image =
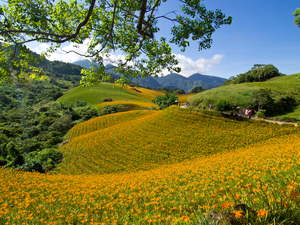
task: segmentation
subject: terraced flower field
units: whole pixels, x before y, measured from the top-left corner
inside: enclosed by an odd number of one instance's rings
[[[223,118],[196,113],[173,106],[163,111],[138,111],[112,115],[97,118],[80,124],[72,128],[67,135],[67,139],[72,140],[61,149],[64,154],[64,160],[54,172],[65,174],[100,174],[123,171],[149,170],[161,165],[177,163],[186,160],[207,156],[213,154],[232,151],[237,148],[243,147],[272,138],[299,131],[298,127],[288,126],[281,126],[274,124],[247,120],[240,122]],[[137,119],[133,119],[135,115]]]
[[[66,136],[71,141],[60,149],[64,154],[64,161],[52,173],[44,174],[0,169],[0,224],[99,224],[103,225],[120,224],[173,224],[201,224],[224,223],[265,225],[270,224],[300,224],[299,206],[300,202],[300,182],[299,178],[300,164],[300,142],[299,127],[274,124],[250,120],[238,121],[196,112],[174,106],[162,111],[133,111],[114,114],[92,119],[74,126]],[[247,207],[246,211],[236,208],[237,204]]]
[[[67,134],[65,138],[70,140],[76,137],[92,132],[116,125],[120,123],[127,122],[131,122],[145,116],[151,115],[157,112],[158,111],[141,110],[137,110],[139,111],[122,112],[114,114],[108,115],[103,116],[91,119],[83,123],[82,123],[75,125]]]

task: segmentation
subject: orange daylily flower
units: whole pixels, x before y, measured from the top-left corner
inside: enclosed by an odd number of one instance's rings
[[[235,215],[235,218],[238,218],[243,216],[242,213],[243,215],[243,211],[235,211],[231,212]]]
[[[268,211],[264,209],[262,210],[257,211],[257,216],[261,217],[266,216],[269,211]]]

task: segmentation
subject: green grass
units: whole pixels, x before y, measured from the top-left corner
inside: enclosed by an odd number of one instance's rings
[[[224,99],[234,103],[238,103],[240,105],[247,105],[251,100],[251,95],[253,91],[259,89],[258,87],[250,87],[243,85],[239,84],[237,85],[223,86],[200,93],[190,98],[189,97],[189,101],[199,101],[203,100],[208,102],[215,103],[220,99]]]
[[[79,86],[70,90],[57,100],[59,102],[69,102],[73,103],[77,100],[85,101],[92,105],[96,105],[101,103],[104,99],[109,98],[110,98],[114,101],[123,101],[146,102],[151,102],[151,101],[138,96],[116,85],[115,85],[108,83],[100,83],[100,84],[90,87],[85,87]]]
[[[218,100],[223,99],[235,103],[241,107],[250,107],[252,103],[252,99],[251,96],[254,91],[260,88],[267,88],[271,90],[275,103],[280,101],[283,98],[293,98],[299,105],[300,101],[300,81],[295,73],[295,75],[284,76],[278,77],[273,78],[265,82],[258,82],[238,84],[226,86],[223,86],[203,92],[189,98],[189,101],[199,101],[209,102],[215,104]],[[285,112],[277,118],[293,120],[300,120],[299,116],[300,112],[299,108],[293,111]]]
[[[274,117],[274,119],[286,121],[300,121],[300,106],[299,106],[296,108],[291,112],[288,112],[284,114],[279,115]]]

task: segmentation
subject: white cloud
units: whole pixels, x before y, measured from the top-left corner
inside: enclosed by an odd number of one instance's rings
[[[225,55],[219,54],[215,54],[211,59],[200,58],[195,61],[188,57],[181,54],[175,54],[175,55],[179,62],[179,67],[181,67],[181,72],[180,74],[187,77],[195,73],[205,73],[211,70],[213,66],[219,63]],[[55,60],[67,62],[74,62],[79,60],[88,59],[85,57],[70,51],[75,51],[81,54],[85,54],[87,52],[88,44],[89,39],[83,42],[85,43],[76,46],[75,48],[73,43],[69,43],[50,55],[49,60]],[[117,60],[125,60],[125,56],[121,54],[111,54],[110,58],[105,58],[104,62],[105,65],[110,63],[116,65]],[[45,52],[50,46],[50,44],[42,43],[29,48],[38,53]],[[163,74],[167,75],[169,73],[166,69]],[[71,52],[66,54],[65,52]]]
[[[186,77],[187,77],[195,73],[205,73],[209,71],[213,68],[214,65],[218,64],[225,55],[220,54],[216,54],[211,58],[210,59],[200,58],[195,61],[188,57],[180,54],[175,54],[178,61],[179,61],[179,65],[177,66],[181,67],[181,72],[180,74]]]
[[[83,44],[77,45],[77,47],[72,43],[67,43],[69,44],[63,46],[55,52],[51,54],[48,58],[50,61],[57,60],[67,62],[72,62],[80,60],[87,59],[86,57],[79,55],[80,54],[84,54],[87,52],[88,45],[88,40],[85,40]],[[44,43],[40,43],[42,44],[35,45],[34,47],[30,46],[28,47],[33,51],[34,51],[39,54],[42,52],[45,52],[50,46],[51,45]],[[77,54],[70,51],[75,51],[79,54]],[[65,53],[68,52],[70,53]]]
[[[84,56],[81,56],[87,53],[88,45],[89,40],[85,40],[83,44],[79,44],[75,46],[73,43],[67,43],[69,44],[63,46],[55,52],[51,53],[50,57],[47,57],[47,59],[52,61],[56,60],[65,62],[69,62],[71,63],[80,60],[89,59],[91,59]],[[124,61],[125,60],[125,56],[121,54],[111,54],[110,58],[108,58],[103,55],[104,59],[104,64],[112,64],[117,65],[117,63],[116,62],[120,60]],[[40,43],[42,44],[28,46],[31,50],[39,54],[46,51],[50,46],[51,45],[44,43]]]

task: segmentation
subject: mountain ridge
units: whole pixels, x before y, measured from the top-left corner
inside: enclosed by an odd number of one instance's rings
[[[188,93],[195,87],[200,86],[208,90],[214,88],[221,86],[227,79],[215,76],[207,75],[203,75],[199,73],[192,74],[188,77],[175,73],[173,73],[160,77],[146,77],[148,78],[136,77],[131,79],[131,82],[136,83],[141,86],[145,87],[154,88],[161,88],[173,86],[183,90]],[[75,61],[74,64],[82,66],[86,68],[90,67],[91,63],[88,59],[84,59],[86,60]],[[115,76],[119,76],[122,75],[113,71],[113,68],[117,68],[109,63],[106,67],[107,74],[108,73]]]

